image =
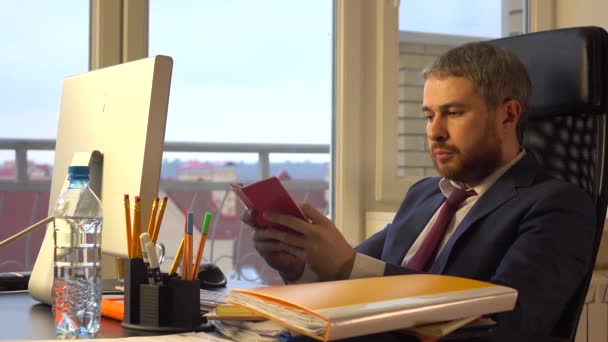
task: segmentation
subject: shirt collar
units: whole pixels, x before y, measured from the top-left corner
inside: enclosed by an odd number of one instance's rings
[[[525,149],[522,149],[511,161],[501,167],[497,169],[492,173],[484,178],[479,184],[472,188],[476,193],[480,196],[485,192],[504,174],[514,165],[526,155]],[[439,187],[444,196],[448,197],[455,188],[465,189],[464,188],[463,184],[446,178],[442,178],[439,183]]]

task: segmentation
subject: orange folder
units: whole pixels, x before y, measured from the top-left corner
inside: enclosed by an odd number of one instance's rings
[[[102,316],[112,318],[120,321],[124,321],[124,297],[113,297],[111,298],[102,298],[101,307],[101,312]]]
[[[517,291],[511,288],[486,282],[451,276],[424,274],[403,275],[277,286],[232,290],[228,298],[228,302],[245,307],[264,317],[268,318],[310,337],[324,341],[410,328],[416,326],[489,314],[513,309],[517,298]],[[307,319],[301,319],[303,314]]]

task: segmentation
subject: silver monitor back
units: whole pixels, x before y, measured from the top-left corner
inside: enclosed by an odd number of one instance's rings
[[[52,215],[55,202],[63,187],[67,174],[67,170],[76,152],[100,151],[103,155],[101,189],[100,197],[103,208],[102,251],[107,254],[127,257],[127,248],[125,224],[124,194],[137,195],[141,197],[142,222],[146,222],[150,214],[152,201],[158,194],[173,60],[166,56],[156,56],[105,68],[70,77],[64,79],[54,161],[49,207],[49,215]],[[53,223],[49,224],[40,250],[32,271],[28,287],[30,294],[39,301],[50,304],[53,275]]]

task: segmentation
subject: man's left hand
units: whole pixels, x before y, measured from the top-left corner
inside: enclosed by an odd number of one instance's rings
[[[335,280],[348,279],[352,270],[356,253],[337,228],[327,217],[308,204],[304,204],[300,207],[310,222],[307,222],[293,216],[267,212],[263,217],[272,222],[288,227],[299,234],[283,230],[273,230],[274,238],[288,245],[301,249],[304,259],[322,280]]]

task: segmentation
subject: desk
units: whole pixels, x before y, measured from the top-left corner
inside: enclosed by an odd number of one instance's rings
[[[56,339],[56,335],[51,306],[39,302],[32,298],[26,290],[19,292],[0,292],[0,340],[8,340]],[[116,320],[107,318],[102,316],[100,329],[95,338],[113,338],[137,336],[151,336],[158,335],[158,333],[123,328],[120,322]],[[240,280],[229,280],[230,288],[247,288],[261,285]],[[218,292],[226,292],[229,288],[219,288]]]
[[[32,298],[27,292],[5,292],[0,294],[0,339],[22,339],[26,340],[33,339],[55,339],[56,337],[54,322],[51,307],[45,304],[40,303]],[[97,335],[98,338],[113,338],[135,336],[147,336],[154,335],[154,333],[125,329],[121,327],[121,322],[115,320],[102,317],[101,326],[100,330]]]
[[[50,306],[37,302],[26,292],[6,292],[0,294],[0,340],[7,340],[56,339],[54,323]],[[102,317],[101,326],[96,338],[113,338],[137,336],[150,336],[157,335],[157,333],[126,329],[122,327],[119,321]],[[563,340],[552,338],[541,338],[525,339],[530,336],[515,336],[510,334],[487,338],[475,339],[473,341],[510,342],[514,341],[563,342]],[[348,342],[386,341],[391,342],[414,341],[405,337],[392,334],[376,334],[376,335],[347,339]],[[311,339],[302,339],[302,341],[315,341]]]

